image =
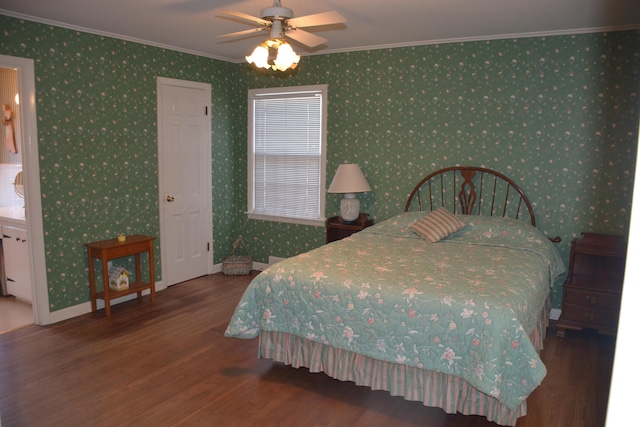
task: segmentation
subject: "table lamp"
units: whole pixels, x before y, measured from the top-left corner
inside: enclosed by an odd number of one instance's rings
[[[344,193],[344,197],[341,201],[340,206],[340,215],[343,221],[349,223],[353,223],[358,219],[360,212],[360,203],[355,194],[359,192],[367,192],[372,190],[366,178],[357,164],[340,164],[328,190],[329,193]]]

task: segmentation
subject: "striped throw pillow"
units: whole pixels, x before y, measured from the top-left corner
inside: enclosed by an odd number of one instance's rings
[[[430,243],[434,243],[463,228],[466,224],[443,207],[440,207],[409,226],[411,229],[424,240]]]

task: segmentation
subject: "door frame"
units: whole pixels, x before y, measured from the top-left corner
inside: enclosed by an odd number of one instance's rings
[[[32,304],[35,324],[44,325],[52,323],[52,318],[49,309],[49,299],[47,281],[41,195],[38,147],[34,59],[0,55],[0,66],[17,69],[19,86],[21,127],[21,139],[20,144],[24,177],[27,234],[29,251],[30,270],[32,293]]]
[[[166,273],[164,268],[169,265],[167,258],[168,251],[166,245],[164,226],[166,220],[162,206],[163,198],[165,194],[166,178],[163,173],[164,155],[162,151],[163,146],[161,142],[166,137],[163,135],[162,102],[162,86],[178,86],[188,88],[205,90],[205,96],[209,100],[207,104],[208,110],[208,120],[205,120],[205,135],[209,136],[207,140],[209,142],[208,146],[209,160],[207,163],[207,175],[209,178],[207,185],[207,192],[210,196],[205,205],[205,211],[203,215],[210,230],[208,241],[213,243],[213,227],[212,192],[212,158],[211,135],[211,84],[207,83],[182,80],[157,76],[157,109],[158,143],[158,191],[160,230],[160,238],[161,268],[163,280],[161,280],[160,289],[164,289],[168,286],[168,282],[164,278]],[[208,274],[215,273],[213,264],[214,254],[213,244],[208,252]]]

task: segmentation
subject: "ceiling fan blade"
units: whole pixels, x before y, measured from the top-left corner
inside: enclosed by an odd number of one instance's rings
[[[292,29],[285,32],[285,36],[290,38],[303,44],[309,47],[316,47],[327,42],[328,40],[324,38],[303,30],[299,29]]]
[[[261,18],[255,17],[244,13],[231,10],[222,10],[220,9],[215,12],[228,15],[255,23],[261,25],[270,25],[272,21],[265,20]]]
[[[285,24],[292,27],[308,27],[326,25],[338,24],[347,22],[345,18],[337,12],[333,11],[321,13],[294,18],[288,19]]]
[[[229,38],[241,36],[252,33],[257,32],[263,31],[267,29],[267,27],[261,27],[257,28],[254,28],[237,32],[231,33],[226,34],[218,36],[220,38]]]

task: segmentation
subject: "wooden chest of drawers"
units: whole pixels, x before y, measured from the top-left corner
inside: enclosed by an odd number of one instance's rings
[[[585,328],[595,329],[602,333],[612,335],[616,333],[618,321],[626,255],[626,241],[620,236],[591,233],[581,233],[583,237],[572,240],[568,275],[564,286],[562,312],[557,324],[557,335],[563,337],[566,329],[581,330]]]

